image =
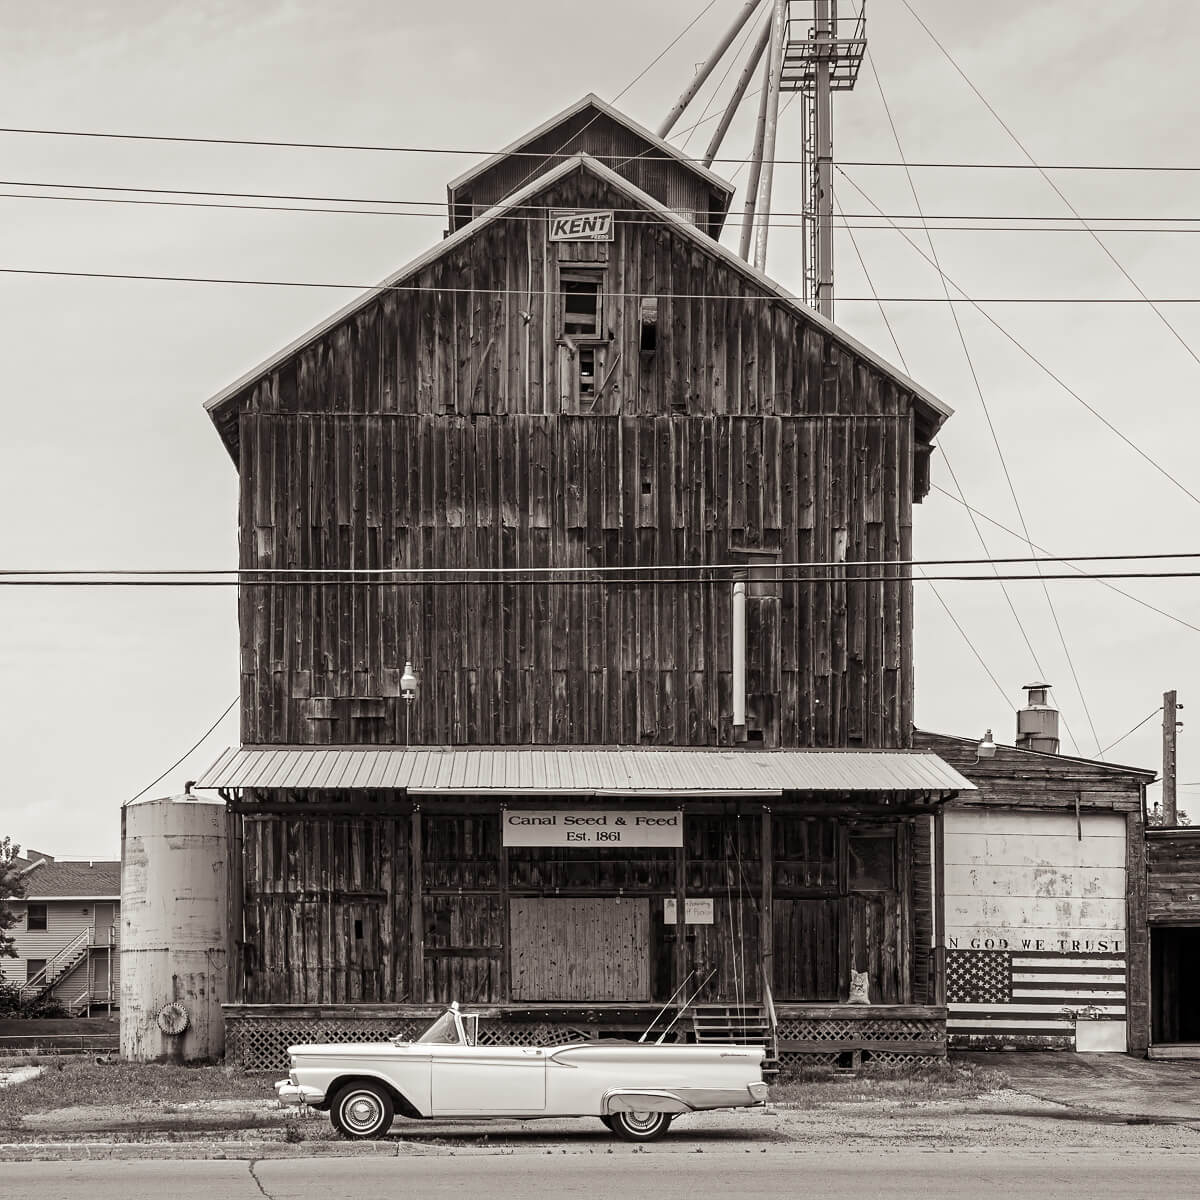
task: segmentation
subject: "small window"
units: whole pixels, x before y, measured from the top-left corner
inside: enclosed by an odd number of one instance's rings
[[[560,272],[560,282],[562,301],[561,325],[563,334],[574,337],[600,337],[602,327],[602,286],[603,276],[601,271],[580,269],[565,269]]]
[[[848,840],[849,858],[849,886],[851,891],[889,891],[895,889],[895,838],[890,834],[874,835],[851,835]]]
[[[27,907],[27,921],[26,928],[30,931],[47,931],[47,905],[30,903]]]
[[[359,941],[363,940],[363,921],[360,919],[355,919],[354,924],[354,936],[355,940]]]
[[[579,370],[579,395],[584,396],[594,396],[596,388],[595,369],[596,351],[591,347],[581,347],[578,352],[579,358],[578,366]]]
[[[30,958],[26,962],[26,981],[31,982],[38,980],[45,970],[47,965],[47,960]]]

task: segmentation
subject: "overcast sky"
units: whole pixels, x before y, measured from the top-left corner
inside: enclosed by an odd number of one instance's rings
[[[0,122],[2,126],[494,150],[591,90],[612,100],[704,6],[704,0],[611,0],[592,6],[537,0],[442,5],[394,0],[91,3],[1,1]],[[4,275],[0,567],[230,567],[236,565],[236,472],[202,410],[203,400],[345,302],[345,292]],[[118,854],[118,808],[191,745],[236,695],[238,629],[231,590],[0,588],[0,833],[54,854],[103,857]],[[422,200],[421,217],[261,212],[0,198],[0,267],[373,283],[442,237],[444,184],[475,160],[470,156],[265,149],[0,134],[2,192],[48,193],[52,184]],[[1200,164],[1194,64],[1200,51],[1200,5],[1171,0],[910,1],[1039,163]],[[1177,687],[1185,705],[1179,778],[1200,781],[1199,633],[1090,581],[1048,585],[1079,680],[1078,688],[1040,585],[1009,585],[1039,667],[996,583],[943,583],[939,592],[1003,688],[997,690],[927,585],[917,585],[917,715],[923,728],[1011,742],[1021,685],[1048,675],[1081,754],[1115,742]],[[1032,540],[1059,555],[1195,549],[1198,506],[967,305],[958,306],[962,329]],[[1200,494],[1200,365],[1147,306],[996,304],[986,310],[1054,374],[1188,488]],[[871,0],[870,48],[907,157],[924,161],[1022,162],[1020,152],[898,0]],[[933,483],[954,493],[951,465],[970,504],[1012,529],[1020,521],[947,305],[892,302],[884,306],[910,374],[958,410],[939,438]],[[943,270],[975,298],[1137,296],[1088,233],[944,231],[934,237]],[[924,170],[913,172],[924,211],[951,216],[1069,217],[1066,206],[1034,172]],[[1186,218],[1200,212],[1200,174],[1061,172],[1054,179],[1084,217]],[[1200,233],[1106,233],[1104,243],[1149,297],[1195,298]],[[716,0],[687,35],[619,100],[630,115],[653,128],[741,4]],[[841,161],[897,158],[875,77],[865,67],[856,91],[837,97],[835,155]],[[857,231],[858,247],[881,297],[940,297],[935,271],[893,231]],[[936,489],[916,513],[917,557],[970,558],[983,553],[965,510]],[[1200,581],[1146,581],[1121,586],[1147,602],[1200,626]],[[846,174],[887,213],[914,212],[902,171],[846,166]],[[877,307],[839,300],[838,323],[894,362],[900,358]],[[768,271],[793,290],[801,289],[799,230],[772,229]],[[156,792],[177,790],[238,736],[233,715]],[[1157,717],[1111,752],[1111,759],[1158,768],[1161,736]],[[845,233],[836,247],[839,297],[871,294]],[[1200,305],[1163,308],[1185,344],[1200,354]],[[797,168],[778,168],[775,210],[794,214],[804,202]],[[778,156],[800,157],[799,107],[782,117]],[[1020,555],[1025,544],[981,521],[991,555]],[[723,154],[746,154],[751,114],[735,123]],[[837,201],[850,215],[870,208],[841,176]],[[702,152],[711,120],[687,144]],[[707,90],[679,130],[703,114]],[[735,162],[716,167],[742,184]]]

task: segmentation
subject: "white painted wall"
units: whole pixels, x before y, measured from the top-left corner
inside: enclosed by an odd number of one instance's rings
[[[969,1044],[970,1038],[1071,1037],[1079,1048],[1125,1048],[1126,918],[1125,819],[1122,814],[1047,813],[964,808],[947,810],[945,818],[945,923],[948,981],[957,976],[957,985],[948,989],[951,1040]],[[1010,996],[1002,1003],[987,994],[1002,967],[1009,971]],[[969,1001],[964,997],[977,981],[982,994]]]
[[[26,904],[20,901],[12,902],[12,908],[21,915],[21,922],[9,931],[18,957],[0,959],[0,972],[6,982],[23,985],[27,976],[28,959],[50,960],[86,929],[93,928],[96,917],[96,903],[90,900],[48,900],[44,901],[47,911],[46,929],[30,931],[27,927]],[[55,988],[60,1000],[73,999],[89,985],[86,963],[81,963]],[[107,992],[107,970],[101,954],[92,966],[92,993],[95,1000],[103,1000]],[[111,928],[119,940],[120,902],[107,902],[101,906],[106,918],[110,904],[114,912]],[[114,1002],[119,995],[119,952],[113,962]],[[106,919],[104,929],[110,928]]]

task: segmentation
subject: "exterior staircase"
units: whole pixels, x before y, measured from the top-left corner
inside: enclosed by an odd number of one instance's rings
[[[114,952],[117,946],[115,926],[98,931],[90,927],[84,929],[47,961],[45,966],[22,985],[19,994],[22,1001],[27,1002],[49,994],[95,951]],[[95,1001],[90,984],[79,996],[63,1002],[72,1016],[89,1011]],[[113,1001],[110,995],[107,1002]]]
[[[764,1074],[774,1075],[778,1069],[776,1037],[768,1006],[751,1004],[711,1004],[694,1007],[692,1011],[693,1032],[697,1043],[707,1045],[744,1045],[764,1047],[768,1053],[763,1065]]]

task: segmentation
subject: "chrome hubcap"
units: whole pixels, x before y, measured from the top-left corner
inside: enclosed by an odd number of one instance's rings
[[[638,1132],[646,1132],[654,1128],[659,1119],[660,1114],[652,1112],[627,1112],[623,1114],[626,1123],[629,1128]]]
[[[382,1107],[376,1097],[369,1093],[355,1093],[342,1104],[342,1118],[345,1125],[355,1133],[368,1133],[378,1126],[382,1115]]]

